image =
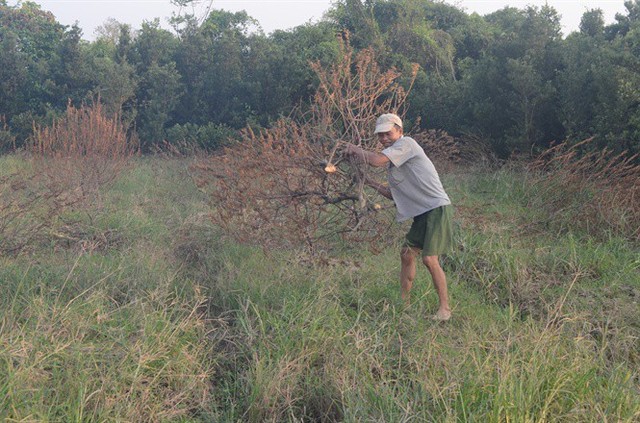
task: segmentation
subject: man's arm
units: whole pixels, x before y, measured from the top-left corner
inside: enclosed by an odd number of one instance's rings
[[[348,154],[357,157],[358,159],[375,167],[380,167],[387,166],[390,161],[388,157],[383,154],[367,151],[358,146],[348,143],[345,149],[346,154]],[[393,198],[389,187],[368,178],[365,178],[365,184],[373,188],[383,196],[393,201]]]
[[[380,167],[387,166],[390,161],[388,157],[383,154],[364,150],[360,147],[353,144],[347,144],[345,150],[346,154],[352,155],[358,158],[362,161],[372,166],[376,167]]]
[[[365,184],[371,187],[377,191],[383,196],[391,200],[393,200],[393,198],[389,187],[386,185],[379,183],[368,178],[365,178]]]

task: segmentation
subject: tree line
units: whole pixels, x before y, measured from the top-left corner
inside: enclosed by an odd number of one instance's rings
[[[190,14],[172,17],[172,30],[162,29],[158,20],[143,23],[139,30],[113,20],[105,22],[94,41],[83,40],[80,27],[61,25],[53,15],[29,0],[12,7],[0,0],[0,150],[6,151],[26,144],[35,125],[46,125],[65,112],[68,102],[77,105],[98,99],[108,111],[119,114],[139,138],[144,151],[163,143],[189,143],[213,150],[243,127],[267,127],[296,108],[303,108],[319,84],[309,62],[331,65],[340,56],[340,39],[347,35],[354,49],[372,48],[382,69],[394,68],[409,74],[414,63],[421,65],[409,96],[406,118],[410,125],[446,130],[451,135],[486,141],[499,157],[534,152],[566,139],[580,141],[594,136],[597,147],[640,153],[640,0],[625,0],[625,13],[616,15],[614,24],[606,25],[600,8],[584,12],[578,31],[563,36],[558,12],[551,6],[518,8],[508,7],[486,15],[469,14],[452,5],[430,0],[343,0],[335,2],[321,21],[266,34],[248,13],[213,10],[202,20]]]

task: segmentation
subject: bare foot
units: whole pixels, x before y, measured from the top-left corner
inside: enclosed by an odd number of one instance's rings
[[[432,316],[432,320],[437,321],[448,321],[451,317],[451,312],[449,311],[439,310],[436,314]]]
[[[406,299],[404,300],[403,301],[403,310],[406,310],[410,309],[411,305],[411,304],[410,300]]]

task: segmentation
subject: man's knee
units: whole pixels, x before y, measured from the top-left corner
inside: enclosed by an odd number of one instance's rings
[[[424,265],[430,270],[436,269],[440,268],[439,257],[440,256],[424,256],[422,259]]]
[[[401,255],[400,253],[402,265],[407,266],[413,265],[415,263],[416,253],[412,248],[408,247],[404,247],[401,251]]]

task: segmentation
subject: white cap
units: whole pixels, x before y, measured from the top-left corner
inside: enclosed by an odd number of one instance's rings
[[[396,124],[401,128],[403,127],[401,118],[395,114],[388,113],[390,114],[384,114],[379,117],[376,122],[376,126],[374,132],[375,134],[389,132]]]

